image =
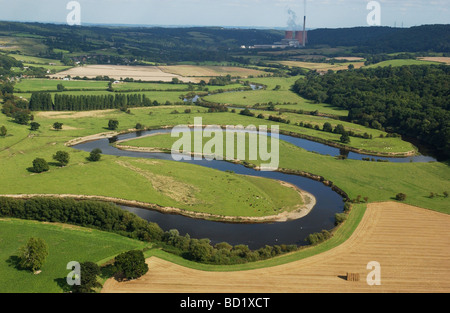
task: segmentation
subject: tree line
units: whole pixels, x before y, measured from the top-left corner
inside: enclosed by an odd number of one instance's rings
[[[450,157],[450,120],[449,81],[450,67],[443,65],[427,65],[423,66],[382,67],[371,69],[362,69],[346,71],[332,72],[322,75],[315,72],[310,72],[305,79],[299,79],[294,86],[294,90],[300,95],[308,99],[318,102],[322,102],[349,110],[348,120],[369,127],[417,139],[427,144],[442,154],[446,158]]]
[[[162,104],[157,101],[149,99],[145,94],[125,94],[103,95],[67,95],[55,94],[54,99],[53,100],[50,93],[37,92],[32,94],[31,98],[29,103],[23,103],[28,106],[21,109],[27,109],[31,111],[82,111],[95,110],[114,109],[126,107],[143,107],[158,106]]]
[[[147,242],[152,242],[169,252],[177,254],[184,258],[198,262],[212,264],[238,264],[262,260],[293,251],[298,249],[297,245],[268,245],[257,250],[251,250],[247,245],[237,245],[233,246],[224,242],[213,245],[209,239],[198,239],[192,238],[187,234],[183,236],[176,230],[163,231],[156,223],[149,222],[132,213],[123,210],[115,204],[100,201],[88,200],[78,200],[67,198],[39,198],[21,199],[0,197],[0,217],[24,219],[46,222],[71,224],[110,232],[131,238]]]

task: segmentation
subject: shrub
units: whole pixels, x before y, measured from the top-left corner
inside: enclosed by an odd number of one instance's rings
[[[45,172],[49,170],[49,166],[47,162],[44,159],[40,158],[36,158],[33,162],[33,171],[36,173],[40,173]]]
[[[115,259],[115,265],[117,269],[117,273],[129,280],[138,278],[142,276],[148,272],[148,265],[146,264],[144,255],[142,251],[136,250],[130,250],[132,251],[125,252],[119,255]]]
[[[19,257],[20,261],[19,264],[22,268],[30,270],[34,272],[40,269],[43,265],[48,255],[48,247],[43,239],[31,237],[28,241],[26,245],[22,247],[19,251]]]
[[[116,120],[109,120],[108,125],[108,129],[111,130],[116,130],[118,128],[119,124],[120,123]]]
[[[70,157],[69,153],[64,151],[58,151],[53,157],[53,159],[59,162],[61,166],[65,166],[69,163]]]
[[[339,213],[335,214],[335,225],[337,226],[341,224],[345,221],[346,221],[347,217],[347,214],[343,213]]]
[[[101,272],[100,267],[96,263],[90,262],[84,262],[80,264],[80,275],[81,285],[73,285],[73,292],[78,293],[93,293],[95,292],[94,288],[98,288],[103,286],[97,281],[97,277]]]
[[[41,125],[40,124],[36,122],[32,122],[30,125],[30,130],[33,131],[37,131]]]
[[[56,130],[61,130],[63,126],[63,124],[58,122],[56,122],[53,124],[53,128]]]
[[[97,148],[93,150],[92,150],[88,159],[89,161],[96,162],[100,161],[102,152],[103,151]]]
[[[402,193],[398,193],[396,196],[396,200],[399,201],[405,201],[407,196],[405,195],[407,194]]]
[[[0,137],[5,137],[7,134],[7,130],[5,126],[1,126],[0,129]]]

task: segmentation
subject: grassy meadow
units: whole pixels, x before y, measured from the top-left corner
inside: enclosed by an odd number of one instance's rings
[[[70,225],[44,223],[32,221],[9,219],[0,219],[0,293],[31,293],[35,292],[58,293],[67,290],[66,277],[70,271],[66,269],[67,263],[72,261],[83,262],[87,261],[94,262],[100,265],[106,262],[122,252],[135,249],[143,249],[150,246],[145,243],[114,234]],[[26,244],[30,237],[42,238],[48,246],[49,254],[40,274],[36,275],[28,271],[17,268],[17,257],[19,248]]]

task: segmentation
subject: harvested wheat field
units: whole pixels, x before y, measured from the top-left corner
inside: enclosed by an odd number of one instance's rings
[[[224,66],[205,66],[183,65],[176,65],[172,66],[160,66],[160,69],[164,72],[185,77],[206,77],[210,78],[213,77],[230,75],[233,77],[239,76],[242,77],[247,77],[251,75],[257,76],[258,75],[264,75],[265,72],[257,70],[245,68],[238,67]]]
[[[444,63],[448,65],[450,65],[450,57],[422,57],[418,58],[418,59],[426,61],[431,61],[435,62]]]
[[[190,269],[153,257],[148,260],[150,270],[145,276],[136,281],[121,283],[111,279],[104,284],[103,292],[134,292],[181,293],[246,293],[250,292],[277,293],[325,292],[329,293],[354,292],[450,292],[450,232],[450,215],[392,202],[370,204],[362,221],[351,237],[343,244],[331,250],[309,258],[276,267],[238,272],[209,272]],[[373,260],[381,265],[381,286],[369,286],[365,280],[371,270],[367,270],[367,264]],[[351,272],[354,279],[360,277],[359,281],[346,281],[346,274]]]
[[[170,82],[173,78],[177,78],[182,81],[190,81],[190,80],[174,74],[164,72],[159,67],[153,66],[129,66],[107,65],[88,65],[86,66],[81,66],[72,68],[66,71],[60,72],[51,76],[53,78],[63,78],[69,75],[73,77],[79,76],[80,77],[96,78],[98,76],[107,76],[118,80],[121,78],[133,78],[134,80],[151,81],[157,81]]]

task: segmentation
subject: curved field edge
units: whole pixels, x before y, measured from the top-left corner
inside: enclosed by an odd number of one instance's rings
[[[257,269],[277,266],[289,263],[310,257],[332,249],[342,244],[351,236],[358,226],[362,219],[366,210],[366,204],[359,204],[353,206],[346,221],[332,231],[333,235],[329,240],[315,246],[306,246],[298,251],[277,257],[262,261],[248,263],[235,265],[211,265],[198,263],[187,260],[180,257],[158,249],[152,249],[145,252],[145,258],[155,257],[189,268],[205,271],[222,272],[243,271]]]

